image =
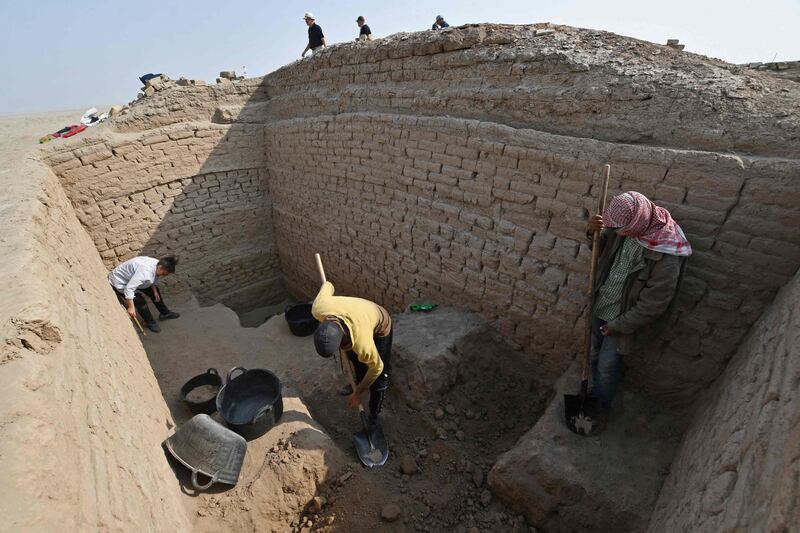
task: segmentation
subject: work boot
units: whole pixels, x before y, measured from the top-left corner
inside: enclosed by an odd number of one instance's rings
[[[341,396],[349,396],[352,394],[353,390],[352,386],[348,384],[339,390],[338,394]]]
[[[181,316],[178,312],[170,311],[168,313],[159,315],[159,320],[177,319]]]
[[[152,322],[146,323],[146,327],[151,331],[155,333],[157,333],[161,331],[161,329],[158,323],[154,321]]]

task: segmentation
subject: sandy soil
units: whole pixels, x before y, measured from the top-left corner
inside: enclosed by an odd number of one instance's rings
[[[0,513],[4,517],[3,530],[36,531],[74,531],[121,530],[185,531],[189,527],[177,491],[171,492],[164,481],[171,473],[157,444],[167,435],[170,419],[144,351],[109,290],[105,270],[91,240],[83,230],[55,176],[37,160],[38,138],[79,120],[84,110],[0,117],[0,295],[0,378],[4,385],[0,401],[0,470],[9,481],[0,490]]]
[[[187,379],[214,366],[223,374],[233,366],[270,368],[281,377],[297,417],[305,417],[304,402],[314,418],[302,421],[315,429],[320,424],[335,443],[336,450],[326,449],[327,435],[309,443],[297,439],[297,427],[287,427],[286,421],[261,438],[251,442],[241,477],[248,490],[241,491],[242,482],[234,489],[216,494],[186,495],[187,505],[200,530],[227,529],[270,531],[276,520],[295,531],[528,531],[523,519],[510,513],[486,490],[485,475],[499,453],[511,447],[543,408],[545,399],[479,374],[467,376],[445,396],[410,407],[395,393],[388,396],[382,416],[391,454],[385,468],[364,469],[356,458],[351,435],[361,428],[357,413],[346,408],[343,397],[336,394],[345,382],[334,362],[320,359],[314,352],[311,337],[299,338],[292,336],[282,316],[274,317],[258,328],[241,328],[236,313],[221,305],[201,308],[194,299],[172,298],[171,306],[182,313],[181,319],[162,322],[162,332],[142,337],[164,396],[178,425],[191,416],[180,400],[180,387]],[[270,464],[286,460],[291,474],[265,481],[264,476],[273,474]],[[279,493],[309,495],[306,501],[288,498],[279,503],[269,496]],[[380,515],[391,510],[390,503],[398,505],[399,515],[391,524]],[[307,459],[322,450],[325,457],[322,463]],[[315,492],[308,491],[314,480],[320,482]],[[286,456],[286,446],[291,446],[294,455]],[[305,506],[315,493],[319,499]],[[339,465],[336,452],[345,459]]]
[[[65,126],[80,123],[80,119],[88,107],[83,109],[47,112],[19,115],[0,115],[0,156],[5,152],[19,154],[33,151],[38,145],[39,138],[58,130]],[[9,168],[2,168],[0,173],[9,171]],[[98,110],[104,109],[98,106]],[[61,142],[57,140],[53,142]]]

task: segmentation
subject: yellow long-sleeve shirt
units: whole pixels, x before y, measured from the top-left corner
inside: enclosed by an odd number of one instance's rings
[[[322,286],[312,305],[312,315],[321,322],[329,317],[335,317],[341,320],[348,328],[352,344],[352,350],[356,355],[359,361],[367,365],[368,371],[364,378],[357,388],[362,392],[371,385],[382,372],[384,366],[374,342],[374,335],[384,336],[389,333],[391,326],[391,318],[385,309],[371,301],[354,297],[334,296],[335,288],[330,282],[326,282]]]

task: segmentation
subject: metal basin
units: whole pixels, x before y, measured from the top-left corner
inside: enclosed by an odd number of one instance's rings
[[[246,452],[247,443],[244,438],[216,422],[205,414],[197,414],[164,442],[167,449],[178,461],[192,471],[192,484],[197,491],[209,489],[214,483],[222,483],[233,485],[237,483]],[[210,481],[204,486],[197,481],[199,473],[209,477]]]

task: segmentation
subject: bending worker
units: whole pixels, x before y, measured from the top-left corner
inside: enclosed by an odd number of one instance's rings
[[[596,273],[592,328],[592,395],[601,400],[601,405],[608,413],[620,379],[621,355],[630,353],[658,335],[668,324],[688,256],[693,252],[682,230],[665,208],[659,207],[640,193],[631,191],[613,197],[604,215],[596,215],[590,220],[587,230],[590,234],[601,230],[599,257]]]
[[[369,424],[376,424],[389,383],[390,363],[392,336],[392,322],[389,313],[381,306],[365,299],[341,296],[334,296],[334,286],[329,282],[324,282],[312,305],[312,314],[320,323],[314,335],[314,344],[319,355],[328,358],[334,356],[337,352],[344,351],[355,368],[355,390],[349,391],[347,402],[349,407],[356,408],[360,405],[361,396],[369,389]]]
[[[176,257],[170,256],[159,259],[143,256],[138,256],[120,264],[108,274],[108,279],[115,291],[119,300],[126,308],[129,315],[135,319],[137,312],[141,315],[149,329],[154,332],[160,332],[160,327],[151,314],[147,303],[142,295],[146,295],[155,305],[159,312],[159,320],[175,319],[179,317],[179,313],[170,310],[166,305],[156,285],[158,278],[167,276],[175,272],[177,261]]]

